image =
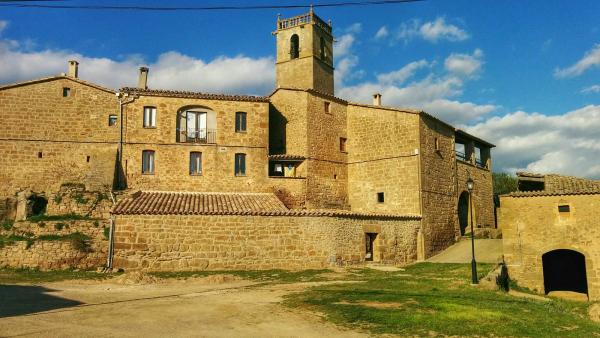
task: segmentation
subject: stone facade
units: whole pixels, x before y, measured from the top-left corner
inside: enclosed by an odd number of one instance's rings
[[[116,219],[117,230],[115,237],[115,265],[127,269],[167,270],[269,269],[278,268],[289,269],[312,268],[322,268],[330,266],[362,263],[365,259],[365,232],[377,233],[375,261],[392,264],[404,264],[416,260],[416,235],[419,225],[418,219],[394,220],[361,219],[334,217],[246,216],[229,215],[217,216],[192,216],[164,215],[160,216],[118,215]]]
[[[559,249],[573,250],[585,256],[585,269],[589,299],[593,301],[600,300],[600,247],[598,243],[600,239],[600,227],[598,221],[598,207],[600,203],[600,194],[563,194],[547,195],[541,192],[529,195],[501,196],[498,219],[503,235],[503,242],[504,258],[511,278],[516,280],[519,284],[541,293],[545,293],[544,269],[542,256],[547,253]],[[569,206],[569,212],[561,212],[558,206]],[[565,278],[573,277],[564,274]]]
[[[374,105],[356,104],[334,96],[332,28],[312,12],[298,17],[277,20],[276,90],[268,97],[214,94],[148,89],[148,68],[141,68],[138,88],[124,88],[116,92],[78,80],[76,73],[0,87],[0,162],[0,203],[0,218],[14,217],[10,209],[16,194],[31,191],[49,197],[48,213],[86,213],[85,207],[77,204],[52,204],[57,195],[108,194],[115,188],[125,197],[144,191],[243,193],[274,193],[289,210],[331,210],[331,214],[288,214],[278,217],[259,216],[241,217],[225,213],[214,215],[159,216],[149,209],[146,216],[119,215],[116,230],[119,235],[119,247],[115,253],[127,266],[153,268],[199,268],[199,264],[177,263],[170,259],[164,266],[160,262],[167,257],[201,258],[207,255],[228,255],[217,251],[234,248],[240,252],[254,252],[268,243],[261,240],[241,249],[233,241],[221,242],[215,238],[210,250],[182,249],[179,255],[165,239],[181,239],[190,228],[186,224],[214,229],[213,224],[221,224],[231,232],[214,234],[222,237],[232,233],[240,241],[254,224],[262,226],[261,236],[275,242],[278,235],[288,238],[297,249],[307,243],[311,250],[294,249],[290,259],[307,266],[321,266],[338,255],[347,263],[365,260],[365,234],[371,226],[381,226],[383,244],[377,246],[382,262],[401,263],[417,259],[417,236],[423,260],[452,244],[461,232],[457,215],[459,200],[468,176],[475,180],[473,199],[475,219],[478,227],[494,227],[490,149],[493,145],[463,132],[421,111],[381,106],[380,98]],[[267,260],[254,266],[285,266],[278,257],[287,255],[279,245],[277,250],[266,252]],[[252,266],[248,260],[214,260],[214,268]],[[138,231],[158,243],[151,247],[128,239]],[[403,243],[402,250],[389,250],[385,233],[391,233]],[[201,154],[201,172],[190,172],[192,154]],[[83,192],[60,192],[65,183],[86,186]],[[383,214],[411,218],[410,223],[377,219]],[[244,173],[235,173],[237,154],[245,154]],[[454,149],[459,141],[466,145],[464,157],[457,161]],[[151,232],[171,228],[173,237],[157,237]],[[311,231],[325,243],[321,248],[309,240]],[[475,155],[476,148],[486,157],[484,165]],[[297,58],[293,51],[294,35],[298,35]],[[153,161],[143,161],[143,152],[151,152]],[[204,230],[189,233],[199,241]],[[159,221],[176,222],[177,226],[157,225]],[[109,218],[104,209],[92,217]],[[277,232],[281,223],[286,225],[282,233]],[[302,234],[302,241],[290,234]],[[359,212],[372,218],[358,217]]]

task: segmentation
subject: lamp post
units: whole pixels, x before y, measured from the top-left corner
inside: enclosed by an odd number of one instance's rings
[[[472,259],[471,263],[472,271],[472,284],[478,284],[477,270],[475,258],[474,234],[473,220],[472,201],[472,193],[474,186],[474,182],[470,176],[469,177],[466,183],[467,183],[467,187],[469,194],[469,200],[470,222],[471,233],[472,251]]]

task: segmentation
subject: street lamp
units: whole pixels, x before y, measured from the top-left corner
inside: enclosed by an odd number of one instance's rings
[[[474,182],[469,175],[467,182],[467,187],[469,194],[469,199],[470,221],[471,234],[472,250],[472,259],[471,263],[472,271],[472,284],[478,284],[477,271],[476,263],[475,259],[474,236],[473,220],[472,197],[472,193],[474,186]]]

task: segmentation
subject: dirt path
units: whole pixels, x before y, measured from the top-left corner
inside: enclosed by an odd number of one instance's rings
[[[161,284],[137,285],[119,285],[102,282],[74,281],[44,284],[39,286],[0,286],[0,337],[24,336],[29,337],[166,337],[325,337],[329,336],[360,337],[364,334],[337,327],[316,315],[300,309],[291,309],[280,304],[286,294],[300,291],[315,283],[275,284],[260,286],[248,281],[229,281],[219,284],[209,284],[201,280],[176,281],[172,280]]]

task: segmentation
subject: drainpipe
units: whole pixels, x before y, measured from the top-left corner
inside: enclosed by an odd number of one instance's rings
[[[114,219],[111,215],[110,221],[108,245],[109,244],[108,248],[107,261],[106,267],[107,265],[107,269],[112,269],[113,265],[114,244],[114,232],[115,224]]]
[[[128,100],[124,100],[130,95],[127,93],[118,92],[116,95],[118,99],[119,103],[120,128],[120,132],[118,152],[118,162],[121,166],[121,169],[123,169],[122,157],[123,152],[124,136],[124,113],[123,115],[125,105],[133,102],[137,98],[134,96]],[[124,183],[123,180],[123,176],[119,174],[119,189],[123,188]]]

